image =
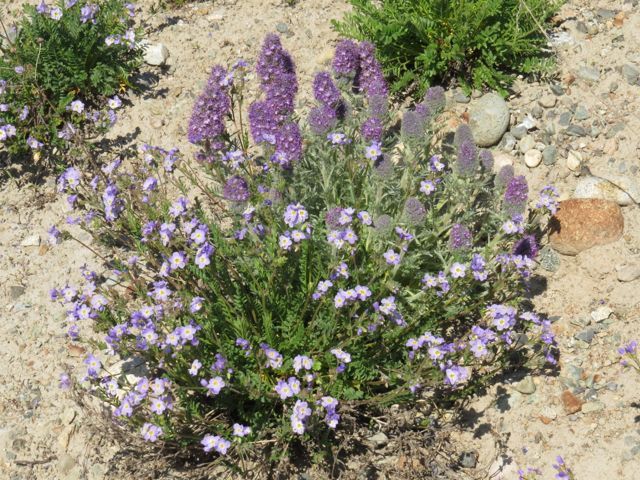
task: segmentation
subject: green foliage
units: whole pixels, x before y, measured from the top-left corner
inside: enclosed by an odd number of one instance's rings
[[[395,92],[403,92],[414,87],[422,94],[429,85],[449,83],[455,79],[467,88],[488,88],[503,91],[511,82],[515,73],[531,74],[548,72],[550,67],[545,50],[547,40],[542,29],[549,29],[548,21],[560,6],[562,0],[384,0],[380,2],[371,0],[350,0],[354,10],[341,21],[334,21],[335,28],[344,35],[374,43],[386,75],[393,83],[392,87]]]
[[[142,52],[136,42],[136,35],[133,29],[132,11],[126,8],[124,0],[103,0],[96,3],[84,0],[74,3],[60,0],[57,5],[35,7],[28,4],[18,27],[16,39],[1,38],[0,76],[6,83],[0,94],[0,101],[5,107],[0,116],[1,124],[15,126],[16,134],[5,140],[5,147],[14,155],[23,156],[32,150],[36,160],[43,156],[53,163],[62,163],[72,145],[95,132],[104,130],[113,120],[113,116],[99,111],[106,107],[106,97],[111,97],[131,86],[129,80],[140,64]],[[83,103],[82,111],[70,112],[70,103],[80,99]],[[36,149],[26,143],[30,137],[44,145]],[[59,134],[67,123],[67,134]],[[26,106],[28,113],[23,115]]]

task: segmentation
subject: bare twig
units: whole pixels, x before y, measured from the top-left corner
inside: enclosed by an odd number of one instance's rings
[[[50,456],[40,460],[15,460],[15,464],[19,466],[27,466],[40,465],[49,463],[57,458],[58,457],[52,456]]]

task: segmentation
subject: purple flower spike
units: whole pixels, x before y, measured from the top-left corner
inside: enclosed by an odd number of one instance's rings
[[[320,72],[315,77],[313,83],[313,93],[316,100],[326,106],[334,107],[341,101],[341,95],[339,89],[337,88],[328,72]]]
[[[513,166],[509,165],[504,165],[500,170],[496,176],[494,182],[495,186],[500,190],[504,190],[514,176],[514,170]]]
[[[237,202],[244,202],[248,200],[250,196],[249,186],[246,181],[242,177],[238,176],[234,176],[228,179],[223,189],[223,194],[224,198],[230,201]]]
[[[334,58],[332,64],[332,68],[336,74],[346,76],[354,76],[358,71],[360,64],[359,52],[357,44],[351,40],[341,40],[336,47]]]
[[[523,213],[526,208],[528,197],[528,185],[524,176],[516,176],[511,179],[507,185],[504,195],[504,206],[507,213],[511,215],[519,213]]]
[[[369,42],[362,42],[359,47],[360,61],[360,69],[356,79],[356,83],[360,90],[364,92],[369,97],[376,95],[388,96],[388,87],[383,75],[381,66],[375,56],[375,46]]]
[[[414,111],[408,111],[404,113],[402,120],[401,131],[403,136],[408,138],[419,139],[423,137],[425,128],[425,119],[418,113]]]
[[[405,203],[404,208],[404,215],[406,219],[410,224],[414,225],[418,225],[422,223],[426,217],[426,210],[423,204],[417,198],[413,197],[409,197]]]
[[[375,117],[370,117],[363,123],[361,129],[361,133],[365,140],[371,142],[380,142],[382,139],[384,127],[380,119]]]
[[[462,176],[472,176],[476,171],[478,164],[478,154],[477,149],[472,140],[463,140],[458,149],[457,160],[455,164],[457,173]]]
[[[450,232],[450,237],[449,244],[452,250],[461,250],[469,248],[472,246],[472,235],[469,229],[465,226],[461,224],[454,224]]]
[[[203,92],[195,103],[189,124],[188,131],[188,138],[190,142],[195,144],[206,141],[214,141],[225,132],[225,118],[229,113],[231,105],[230,99],[227,91],[227,87],[223,86],[223,81],[227,75],[226,70],[220,66],[215,66],[212,70],[211,74]]]
[[[290,164],[299,160],[302,155],[302,139],[300,129],[296,123],[291,122],[285,124],[276,132],[275,139],[276,150],[275,155],[278,164],[282,166],[290,166]]]
[[[440,86],[436,86],[428,89],[424,99],[424,103],[430,108],[432,112],[438,112],[444,109],[446,104],[445,93],[444,89]]]
[[[269,34],[265,38],[259,59],[257,63],[256,70],[261,81],[262,88],[266,95],[268,100],[276,100],[279,108],[287,113],[292,113],[294,104],[295,96],[297,94],[298,86],[295,70],[295,65],[290,55],[282,46],[279,36],[275,34]]]
[[[279,128],[279,124],[283,122],[285,118],[278,110],[278,106],[275,102],[266,100],[255,102],[249,107],[249,124],[251,133],[254,140],[257,143],[265,142],[274,144],[275,140],[275,134]]]
[[[334,109],[326,105],[313,108],[309,113],[308,122],[312,132],[318,135],[324,135],[331,131],[337,125],[337,115]]]

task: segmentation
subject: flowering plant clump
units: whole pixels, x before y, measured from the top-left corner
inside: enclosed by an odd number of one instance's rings
[[[117,159],[92,178],[72,167],[59,178],[59,190],[68,194],[77,212],[67,221],[80,224],[113,249],[107,277],[85,270],[86,286],[61,285],[51,296],[66,305],[69,334],[76,339],[88,320],[107,333],[102,350],[87,357],[85,383],[112,406],[114,418],[135,425],[146,440],[196,448],[214,456],[243,455],[251,445],[276,445],[275,452],[289,452],[287,445],[304,440],[307,448],[326,444],[353,414],[437,393],[444,401],[463,397],[515,361],[539,355],[553,361],[553,338],[548,321],[523,308],[524,283],[531,273],[537,248],[526,206],[529,190],[519,177],[509,180],[506,192],[494,187],[490,154],[476,149],[469,138],[454,159],[431,153],[429,133],[444,103],[444,90],[432,88],[415,110],[406,113],[400,133],[388,128],[393,117],[387,102],[388,89],[370,43],[341,42],[337,47],[332,72],[319,72],[312,85],[317,104],[301,129],[293,112],[298,85],[294,62],[276,35],[267,36],[255,68],[263,95],[245,110],[242,102],[249,65],[239,60],[230,70],[216,65],[194,106],[187,138],[199,147],[195,163],[183,160],[178,152],[145,145],[127,167]],[[147,371],[135,375],[113,365],[108,355],[141,359]],[[555,207],[555,192],[547,188],[534,215]],[[60,230],[51,228],[52,241],[60,240]]]
[[[129,85],[129,79],[140,63],[142,52],[133,27],[134,5],[118,0],[62,0],[48,6],[43,0],[36,6],[26,5],[24,15],[16,31],[15,39],[0,38],[0,117],[0,144],[12,154],[25,155],[32,153],[35,160],[44,159],[57,164],[86,138],[102,133],[116,121],[116,110],[122,103],[117,93]]]

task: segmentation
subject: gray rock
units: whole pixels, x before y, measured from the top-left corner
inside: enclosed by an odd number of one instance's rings
[[[611,10],[602,8],[598,8],[596,12],[596,15],[602,19],[606,20],[615,18],[616,12],[616,11]]]
[[[592,328],[588,328],[576,334],[574,337],[575,338],[588,344],[590,344],[592,341],[595,335],[595,329]]]
[[[575,124],[571,124],[567,127],[566,132],[568,135],[581,137],[586,136],[588,132],[585,128],[580,125]]]
[[[474,452],[463,452],[460,457],[460,463],[463,468],[468,468],[470,469],[475,468],[478,460],[478,454]]]
[[[556,131],[556,129],[554,123],[550,122],[546,123],[543,130],[544,134],[548,134],[546,135],[551,136],[555,135]]]
[[[501,141],[499,146],[503,151],[510,152],[515,148],[516,144],[516,139],[511,133],[507,132],[503,137]]]
[[[482,147],[486,147],[494,145],[498,143],[506,131],[509,125],[510,115],[508,106],[502,97],[495,93],[488,93],[473,103],[470,108],[469,123],[475,140],[478,146]]]
[[[276,30],[280,33],[286,34],[289,31],[289,27],[286,23],[280,22],[276,24]]]
[[[640,76],[640,71],[630,64],[626,64],[622,66],[621,72],[628,84],[633,85],[637,84]]]
[[[614,125],[605,133],[605,137],[608,139],[612,138],[618,133],[624,130],[625,128],[625,124],[621,122]]]
[[[587,109],[584,105],[578,105],[575,110],[574,113],[574,119],[578,121],[581,121],[586,120],[591,117]]]
[[[559,84],[552,84],[550,87],[551,91],[557,96],[561,96],[564,95],[565,91],[563,87]]]
[[[576,198],[597,198],[614,201],[622,206],[633,205],[635,201],[626,192],[608,180],[594,176],[589,176],[581,179],[576,186],[573,197]]]
[[[531,376],[527,376],[519,382],[512,385],[512,388],[521,393],[526,394],[533,394],[536,390],[536,386]]]
[[[26,290],[24,286],[18,285],[11,285],[13,286],[9,286],[9,295],[12,300],[16,300],[22,296],[25,292]]]
[[[557,147],[554,145],[549,145],[544,148],[542,153],[543,163],[548,166],[556,164],[557,159]]]
[[[598,69],[593,67],[586,66],[582,66],[577,70],[577,75],[579,78],[588,82],[595,82],[599,81],[600,77],[600,73]]]
[[[459,91],[455,93],[453,97],[454,101],[458,103],[465,104],[469,103],[471,101],[470,97],[469,97],[462,92],[460,91]]]
[[[609,91],[610,93],[614,93],[619,87],[618,83],[616,82],[611,82],[611,84],[609,86]]]
[[[562,113],[561,113],[558,120],[559,125],[565,127],[569,126],[572,119],[573,115],[571,112],[567,111]]]
[[[616,266],[617,277],[618,281],[623,282],[630,282],[640,278],[640,264],[628,264],[626,265],[620,265]]]
[[[520,140],[518,148],[519,148],[520,152],[525,153],[530,150],[532,150],[535,146],[535,138],[531,135],[526,135]]]
[[[527,128],[522,125],[518,125],[520,126],[513,127],[510,131],[511,135],[514,137],[519,140],[523,138],[527,133]]]
[[[160,43],[151,43],[147,41],[143,40],[141,43],[144,49],[144,60],[148,65],[155,66],[160,66],[165,65],[167,60],[169,57],[169,52],[167,48],[164,44]]]
[[[544,109],[541,106],[537,105],[536,105],[532,108],[531,112],[532,116],[537,119],[543,118],[542,117],[544,113]]]
[[[376,448],[381,448],[387,445],[389,441],[389,438],[382,432],[377,432],[377,433],[367,438],[367,441],[371,444]]]
[[[546,246],[540,250],[539,262],[540,264],[546,271],[555,272],[559,270],[561,261],[559,256],[551,247]]]
[[[587,25],[584,21],[578,21],[576,25],[576,27],[577,31],[584,34],[588,34],[588,30]]]

